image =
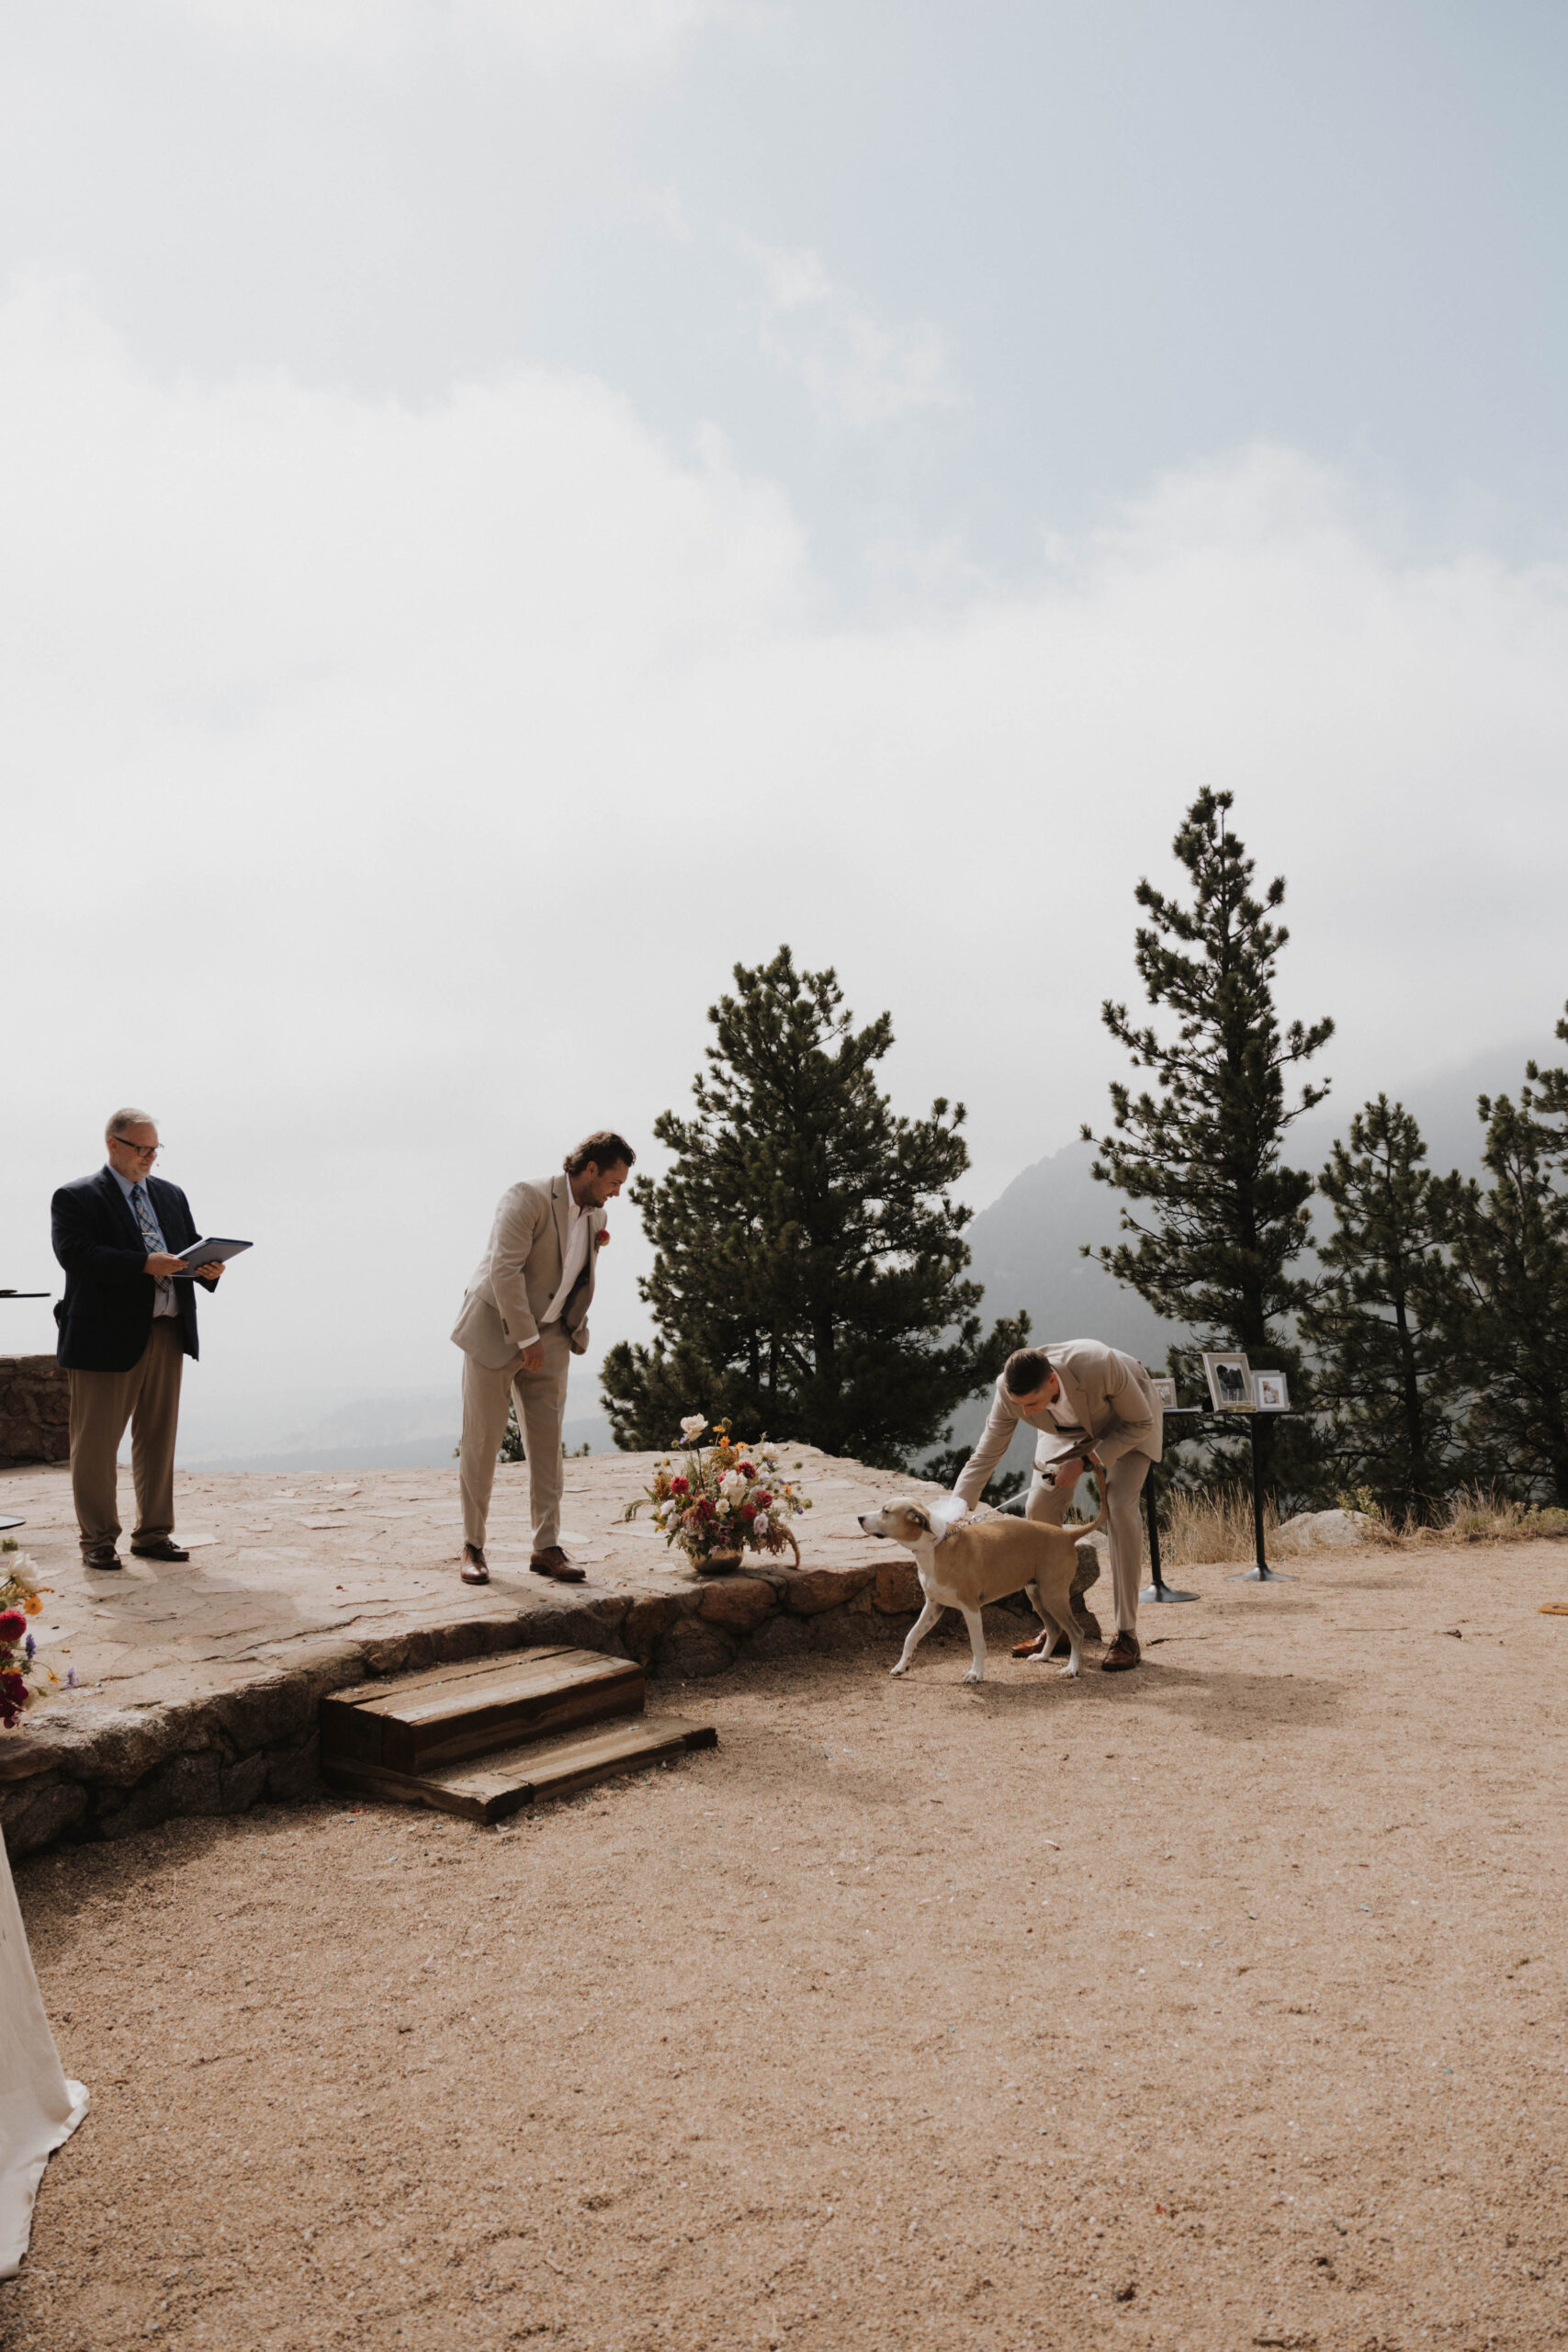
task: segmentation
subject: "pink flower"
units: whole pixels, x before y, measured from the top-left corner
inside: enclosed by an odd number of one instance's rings
[[[765,1511],[771,1507],[773,1498],[770,1492],[760,1492],[756,1498],[756,1504],[759,1510]]]
[[[25,1634],[27,1628],[26,1615],[20,1610],[10,1609],[0,1613],[0,1642],[10,1643],[18,1640]]]
[[[671,1492],[684,1495],[690,1491],[690,1481],[683,1476],[677,1476],[671,1480]]]

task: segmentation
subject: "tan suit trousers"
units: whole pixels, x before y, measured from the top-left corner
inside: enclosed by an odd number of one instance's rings
[[[466,1353],[463,1359],[463,1420],[459,1466],[465,1543],[483,1549],[498,1453],[505,1433],[510,1397],[515,1398],[528,1468],[534,1549],[542,1552],[559,1541],[559,1513],[564,1483],[562,1433],[570,1355],[570,1336],[558,1320],[539,1332],[545,1361],[536,1373],[523,1369],[520,1358],[496,1371]]]
[[[132,1437],[132,1474],[138,1512],[133,1546],[168,1538],[174,1531],[174,1467],[184,1354],[178,1317],[153,1317],[148,1344],[137,1364],[127,1372],[68,1368],[70,1458],[73,1498],[83,1550],[113,1545],[120,1533],[118,1502],[118,1452],[129,1421]]]
[[[1135,1634],[1143,1553],[1143,1531],[1139,1498],[1151,1464],[1147,1456],[1131,1451],[1116,1458],[1106,1473],[1110,1508],[1108,1525],[1115,1630]],[[1066,1483],[1051,1488],[1037,1467],[1032,1477],[1025,1514],[1027,1518],[1062,1525],[1072,1498],[1072,1490]]]

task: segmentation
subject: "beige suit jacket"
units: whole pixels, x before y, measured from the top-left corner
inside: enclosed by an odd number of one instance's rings
[[[487,1368],[502,1370],[539,1337],[539,1324],[561,1282],[571,1192],[564,1172],[552,1178],[513,1184],[499,1203],[487,1250],[468,1289],[451,1337],[455,1344]],[[599,1234],[607,1221],[604,1209],[589,1210],[586,1263],[559,1317],[569,1334],[571,1352],[581,1355],[588,1346],[587,1315],[594,1289]]]
[[[1043,1350],[1061,1383],[1061,1402],[1079,1425],[1098,1457],[1107,1467],[1122,1454],[1134,1451],[1157,1463],[1163,1451],[1163,1410],[1145,1368],[1132,1356],[1089,1339],[1048,1345]],[[1042,1469],[1084,1450],[1085,1440],[1056,1427],[1047,1413],[1025,1415],[998,1377],[985,1430],[955,1484],[954,1492],[972,1508],[979,1501],[987,1480],[1007,1452],[1021,1423],[1037,1430],[1035,1465]]]

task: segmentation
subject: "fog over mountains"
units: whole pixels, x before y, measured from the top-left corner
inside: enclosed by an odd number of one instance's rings
[[[1092,1336],[1134,1354],[1155,1370],[1163,1370],[1168,1349],[1187,1335],[1184,1328],[1157,1317],[1136,1293],[1118,1283],[1095,1261],[1081,1256],[1081,1247],[1115,1243],[1123,1195],[1091,1177],[1094,1146],[1077,1141],[1026,1168],[968,1227],[973,1276],[984,1284],[987,1318],[1027,1309],[1036,1342]],[[1483,1130],[1475,1109],[1479,1093],[1517,1092],[1529,1054],[1542,1055],[1541,1046],[1518,1040],[1411,1087],[1386,1090],[1417,1118],[1434,1170],[1480,1173]],[[1286,1163],[1315,1173],[1325,1165],[1335,1139],[1345,1136],[1361,1100],[1335,1094],[1290,1130]],[[983,1398],[962,1410],[953,1424],[954,1442],[976,1435],[985,1414]],[[1329,1212],[1321,1201],[1314,1209],[1319,1230]],[[1007,1466],[1021,1466],[1026,1450],[1020,1444]]]

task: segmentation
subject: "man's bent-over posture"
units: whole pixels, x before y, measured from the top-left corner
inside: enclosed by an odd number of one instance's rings
[[[52,1197],[52,1247],[67,1276],[63,1300],[57,1308],[58,1360],[69,1376],[71,1476],[84,1561],[93,1570],[119,1569],[117,1453],[129,1420],[132,1438],[132,1469],[138,1515],[130,1547],[138,1557],[181,1563],[189,1554],[174,1542],[174,1468],[183,1362],[199,1353],[192,1276],[210,1291],[223,1272],[220,1262],[193,1270],[177,1252],[200,1237],[183,1190],[152,1173],[161,1148],[156,1125],[146,1112],[127,1106],[112,1115],[106,1129],[107,1165],[96,1173],[61,1187]]]
[[[506,1429],[509,1397],[514,1397],[529,1474],[534,1572],[563,1581],[582,1581],[583,1571],[570,1562],[559,1542],[559,1510],[563,1487],[562,1435],[570,1357],[585,1351],[598,1250],[608,1242],[604,1206],[620,1192],[636,1155],[624,1138],[611,1130],[592,1134],[568,1157],[558,1176],[513,1184],[499,1204],[487,1250],[468,1291],[451,1339],[464,1352],[460,1482],[465,1533],[461,1575],[468,1584],[490,1581],[484,1548],[496,1461]]]
[[[1139,1664],[1136,1616],[1142,1555],[1140,1494],[1151,1465],[1161,1458],[1164,1413],[1146,1370],[1134,1357],[1090,1339],[1015,1351],[998,1378],[986,1427],[955,1486],[955,1493],[973,1510],[1022,1422],[1037,1431],[1033,1471],[1025,1516],[1063,1524],[1077,1483],[1087,1466],[1099,1468],[1105,1476],[1116,1633],[1102,1663],[1103,1671],[1125,1671]],[[1049,1629],[1037,1643],[1020,1649],[1050,1647]]]

